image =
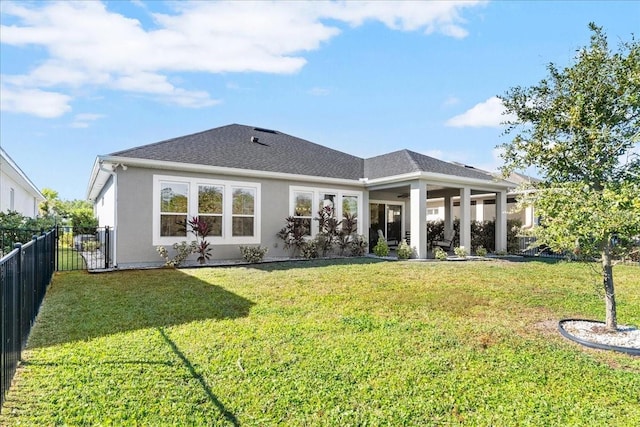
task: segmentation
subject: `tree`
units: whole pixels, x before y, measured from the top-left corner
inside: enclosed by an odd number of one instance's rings
[[[552,63],[547,66],[549,77],[530,87],[513,87],[500,97],[505,107],[505,114],[512,118],[505,122],[505,134],[514,134],[513,140],[502,145],[505,164],[502,171],[506,174],[516,169],[536,168],[545,179],[523,198],[525,203],[534,203],[543,223],[536,230],[538,241],[556,251],[571,251],[583,260],[599,259],[605,296],[606,326],[609,330],[617,330],[616,308],[612,265],[615,258],[629,252],[640,233],[640,120],[640,46],[633,36],[630,42],[621,42],[617,52],[610,51],[603,29],[590,22],[591,40],[590,46],[579,49],[571,66],[561,69]]]

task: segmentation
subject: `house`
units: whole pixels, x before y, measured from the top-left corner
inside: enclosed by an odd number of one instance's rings
[[[34,218],[38,216],[38,205],[46,199],[40,191],[4,150],[0,147],[0,212],[15,211],[27,217]]]
[[[214,259],[239,259],[239,245],[260,245],[269,249],[269,256],[284,256],[288,254],[276,233],[283,227],[285,218],[291,216],[308,223],[314,235],[319,225],[312,219],[323,205],[332,204],[339,218],[347,211],[358,216],[358,234],[377,236],[377,230],[382,230],[387,239],[399,239],[408,235],[418,258],[427,258],[428,240],[426,225],[428,198],[443,198],[448,204],[455,196],[460,198],[461,245],[470,248],[471,198],[476,194],[494,194],[497,211],[496,246],[498,250],[506,249],[507,193],[514,184],[496,179],[484,173],[407,150],[402,150],[366,159],[332,149],[271,129],[234,124],[96,157],[86,195],[93,202],[100,226],[108,226],[115,230],[115,250],[113,256],[118,267],[160,264],[156,248],[192,239],[176,222],[199,216],[211,224],[212,232],[208,239],[212,246]],[[453,211],[445,208],[445,227],[453,228]]]
[[[538,220],[535,215],[535,210],[533,206],[527,206],[521,209],[517,205],[517,199],[519,192],[518,187],[523,184],[539,182],[540,180],[536,178],[518,173],[512,172],[506,181],[512,183],[513,187],[507,194],[507,220],[516,220],[520,222],[523,230],[530,229],[537,225]],[[471,219],[475,221],[480,221],[495,220],[496,216],[496,211],[495,207],[496,201],[494,194],[476,194],[471,197]],[[444,198],[429,198],[427,205],[427,221],[433,221],[444,220]],[[454,217],[460,217],[460,202],[459,197],[455,197],[449,200]],[[491,172],[481,170],[468,165],[456,163],[461,166],[468,168],[472,168],[485,173],[492,176]]]

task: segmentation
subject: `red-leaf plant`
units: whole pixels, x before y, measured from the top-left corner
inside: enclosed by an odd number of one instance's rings
[[[199,255],[197,259],[200,264],[203,264],[210,259],[212,248],[209,247],[210,243],[206,241],[206,237],[210,232],[210,227],[209,223],[197,217],[193,217],[187,222],[191,232],[194,234],[197,240],[199,239],[194,253],[198,253]]]

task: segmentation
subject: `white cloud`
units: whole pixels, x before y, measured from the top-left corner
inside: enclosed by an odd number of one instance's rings
[[[69,127],[76,128],[85,128],[89,127],[90,123],[105,117],[105,116],[101,114],[89,113],[76,114],[73,121]]]
[[[25,113],[44,118],[56,118],[72,110],[69,104],[71,97],[60,93],[40,90],[41,89],[17,89],[2,85],[0,88],[0,110],[17,113]]]
[[[250,72],[289,74],[299,72],[307,62],[303,53],[315,50],[342,32],[337,26],[340,22],[355,26],[371,21],[379,21],[392,30],[438,33],[457,38],[467,36],[461,12],[485,3],[481,1],[424,2],[420,1],[386,2],[278,2],[257,1],[229,2],[173,2],[171,13],[150,13],[155,25],[146,29],[140,21],[109,10],[102,2],[81,2],[3,3],[2,14],[12,17],[13,24],[0,26],[3,44],[18,46],[41,46],[47,55],[25,74],[1,76],[4,81],[23,90],[40,90],[54,87],[59,91],[95,86],[147,95],[183,106],[202,107],[218,103],[208,92],[177,87],[169,78],[177,73],[194,72],[211,73]],[[136,3],[143,13],[149,13],[145,3]]]
[[[483,102],[477,104],[467,111],[448,120],[445,124],[452,127],[499,127],[501,123],[509,119],[510,117],[502,114],[505,110],[501,100],[497,97],[492,97]]]

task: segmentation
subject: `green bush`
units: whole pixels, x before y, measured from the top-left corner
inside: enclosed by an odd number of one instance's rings
[[[409,259],[412,255],[413,252],[412,249],[407,243],[405,239],[402,239],[401,243],[400,244],[397,249],[397,253],[398,259]]]
[[[440,247],[436,247],[434,250],[434,257],[438,260],[442,260],[442,261],[447,259],[447,253]]]
[[[261,262],[268,251],[268,248],[259,246],[256,247],[240,246],[240,251],[245,261],[252,263],[257,263]]]
[[[82,243],[82,245],[83,251],[90,252],[94,252],[100,247],[100,243],[98,241],[90,240],[91,241],[86,241]]]
[[[466,250],[464,246],[454,247],[454,253],[460,258],[466,258],[467,254],[468,255]]]
[[[368,245],[367,241],[363,235],[354,235],[353,239],[350,243],[350,251],[352,256],[363,256],[367,249]]]
[[[389,255],[389,248],[385,238],[383,237],[379,237],[377,243],[373,249],[375,255],[379,257],[385,257]]]
[[[481,257],[485,257],[487,254],[487,250],[482,246],[478,246],[475,251],[476,255]]]

